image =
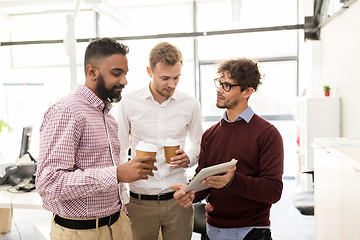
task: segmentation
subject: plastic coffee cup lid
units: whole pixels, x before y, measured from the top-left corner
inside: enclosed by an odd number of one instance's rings
[[[149,143],[145,143],[147,142],[140,141],[135,148],[137,150],[147,152],[157,152],[157,148],[158,149],[156,145]]]

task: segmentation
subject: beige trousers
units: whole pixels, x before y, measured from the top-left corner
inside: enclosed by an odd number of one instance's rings
[[[134,239],[135,240],[157,240],[159,237],[159,230],[161,229],[162,240],[190,240],[192,235],[193,227],[193,207],[185,208],[176,203],[175,199],[158,201],[154,200],[140,200],[131,197],[130,202],[127,206],[128,213],[131,220],[131,227]]]
[[[52,220],[51,226],[51,230],[50,234],[51,236],[51,240],[133,240],[132,235],[129,218],[127,217],[125,213],[121,211],[119,219],[115,223],[109,227],[105,226],[95,229],[97,228],[86,230],[76,230],[63,227],[57,224]]]

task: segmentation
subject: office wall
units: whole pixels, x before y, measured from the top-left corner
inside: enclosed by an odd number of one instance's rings
[[[344,12],[327,24],[321,30],[321,38],[320,43],[321,47],[322,61],[321,82],[330,84],[334,89],[333,94],[341,97],[341,136],[345,137],[360,136],[360,79],[360,1],[356,1]]]

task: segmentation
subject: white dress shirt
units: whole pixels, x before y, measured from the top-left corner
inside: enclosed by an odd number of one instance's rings
[[[166,162],[163,147],[165,139],[175,139],[181,142],[180,148],[183,149],[190,159],[190,167],[197,164],[200,148],[201,137],[203,133],[199,101],[192,97],[176,90],[171,97],[161,104],[155,101],[148,86],[129,94],[125,95],[120,102],[118,114],[119,136],[121,147],[121,162],[124,163],[127,159],[128,148],[131,147],[131,158],[136,157],[135,149],[137,142],[142,141],[157,145],[158,148],[155,165],[159,170],[154,171],[154,177],[149,176],[148,180],[140,180],[130,183],[130,189],[133,193],[152,195],[156,195],[172,191],[169,186],[178,183],[187,183],[186,173],[185,168],[172,169]],[[185,141],[188,137],[190,141],[189,147],[185,150]]]

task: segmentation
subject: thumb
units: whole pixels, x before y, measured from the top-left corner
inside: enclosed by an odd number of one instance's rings
[[[178,183],[178,184],[171,185],[170,187],[171,189],[176,191],[181,188],[181,184]]]
[[[179,183],[171,186],[169,187],[173,190],[175,190],[175,192],[173,196],[174,196],[174,199],[178,199],[187,193],[181,189],[183,188],[181,187],[182,185],[183,184]]]

